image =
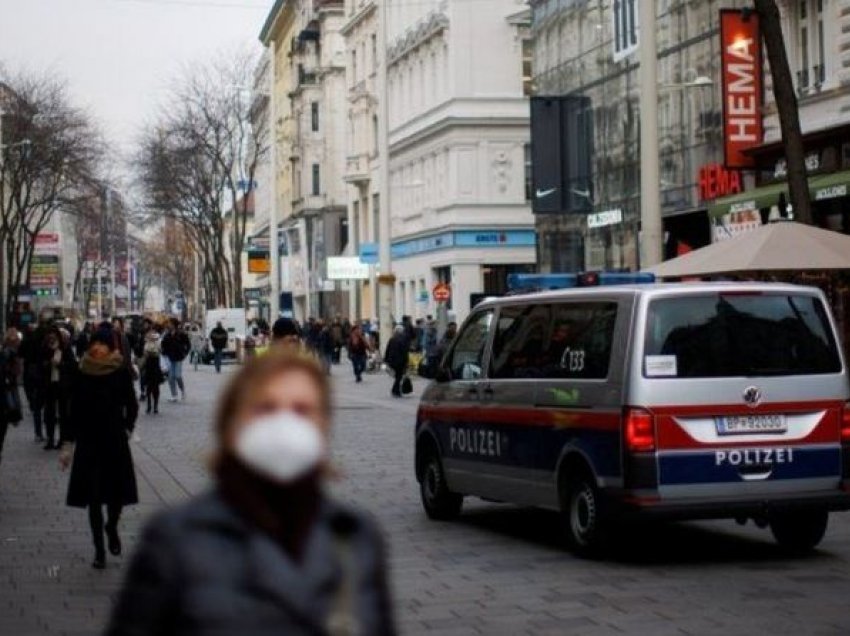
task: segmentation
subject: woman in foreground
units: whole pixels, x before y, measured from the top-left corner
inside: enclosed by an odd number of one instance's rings
[[[112,616],[107,634],[224,634],[349,635],[394,634],[382,544],[377,527],[360,513],[342,506],[324,494],[324,478],[328,471],[328,444],[331,415],[331,395],[327,376],[313,359],[289,348],[278,348],[244,366],[222,395],[215,424],[217,443],[213,466],[216,485],[212,491],[179,508],[161,514],[150,523],[142,538]]]

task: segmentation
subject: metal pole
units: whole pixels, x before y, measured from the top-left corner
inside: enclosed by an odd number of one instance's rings
[[[389,0],[379,0],[378,5],[378,53],[380,60],[377,76],[377,89],[379,105],[378,116],[379,182],[379,251],[380,273],[378,277],[378,288],[379,304],[378,309],[380,344],[384,348],[392,335],[392,312],[395,277],[392,272],[391,251],[391,217],[389,187],[389,111],[387,81],[388,71],[387,44],[388,12]]]
[[[278,181],[277,158],[277,111],[276,104],[277,98],[275,90],[276,43],[273,39],[270,43],[271,55],[270,59],[269,116],[271,179],[272,198],[269,213],[270,289],[269,308],[270,322],[274,322],[280,315],[280,256],[278,226]]]
[[[639,22],[640,32],[638,81],[640,88],[639,108],[640,116],[641,228],[640,268],[648,268],[663,261],[662,240],[662,227],[660,201],[659,150],[657,111],[658,105],[656,16],[656,0],[639,0]]]

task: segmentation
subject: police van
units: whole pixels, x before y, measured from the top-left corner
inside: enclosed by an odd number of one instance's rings
[[[568,541],[577,553],[597,552],[614,520],[622,517],[731,518],[770,527],[779,545],[801,552],[815,547],[825,534],[829,511],[850,509],[850,386],[835,327],[823,294],[815,288],[767,283],[622,284],[628,276],[600,275],[563,277],[557,286],[573,288],[516,295],[482,302],[465,321],[419,404],[415,433],[415,468],[424,510],[434,520],[458,516],[465,495],[561,511]]]

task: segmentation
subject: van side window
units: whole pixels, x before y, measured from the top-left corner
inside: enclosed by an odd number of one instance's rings
[[[455,345],[449,357],[448,366],[453,380],[476,380],[482,377],[484,352],[490,331],[493,314],[492,309],[478,314],[469,321],[462,330],[456,340]]]
[[[617,309],[616,302],[595,302],[591,303],[560,303],[519,307],[505,307],[501,310],[494,341],[491,368],[491,378],[583,379],[605,379],[608,374]]]

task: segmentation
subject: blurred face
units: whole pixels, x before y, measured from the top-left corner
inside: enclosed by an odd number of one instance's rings
[[[47,347],[52,349],[56,349],[59,343],[58,338],[54,335],[56,334],[52,334],[46,337],[46,341]]]
[[[231,448],[235,438],[239,431],[249,426],[259,418],[283,411],[292,412],[313,423],[319,430],[323,437],[327,440],[329,428],[328,414],[324,411],[321,389],[309,374],[301,370],[295,369],[274,375],[247,395],[235,416],[235,422],[226,441]]]

